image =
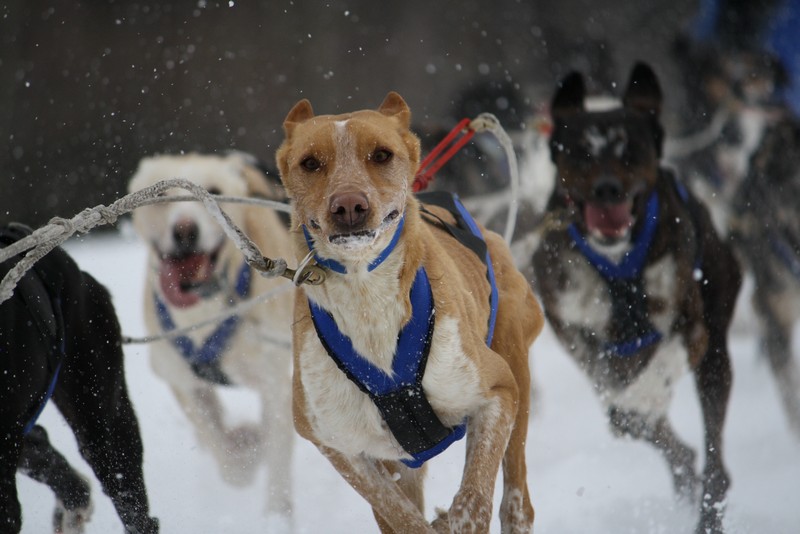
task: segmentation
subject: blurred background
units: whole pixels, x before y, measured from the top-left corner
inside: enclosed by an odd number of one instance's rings
[[[309,97],[318,113],[334,113],[378,105],[389,90],[399,91],[409,103],[420,135],[436,136],[441,126],[483,111],[495,111],[507,127],[526,128],[526,119],[547,103],[558,79],[574,68],[587,73],[592,93],[616,93],[636,59],[651,62],[665,87],[667,133],[677,131],[685,94],[674,52],[675,43],[697,14],[699,0],[564,0],[424,1],[380,2],[357,0],[320,2],[302,1],[211,0],[142,2],[103,0],[16,0],[0,4],[0,138],[5,141],[0,152],[0,221],[18,220],[37,227],[55,215],[67,217],[98,203],[107,204],[125,194],[127,181],[144,155],[190,151],[221,152],[232,148],[250,152],[270,164],[282,137],[281,120],[297,100]]]

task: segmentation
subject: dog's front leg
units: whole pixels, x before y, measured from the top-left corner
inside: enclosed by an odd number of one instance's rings
[[[470,418],[468,425],[466,461],[461,486],[455,497],[448,513],[450,531],[456,533],[473,533],[488,532],[492,514],[493,492],[497,475],[508,444],[518,406],[518,391],[511,377],[503,383],[489,390],[489,398],[480,411]]]
[[[433,529],[425,519],[420,509],[414,504],[393,479],[394,474],[390,472],[382,462],[361,455],[355,456],[346,456],[333,449],[317,444],[318,448],[333,465],[344,479],[370,504],[384,534],[401,534],[434,533]]]

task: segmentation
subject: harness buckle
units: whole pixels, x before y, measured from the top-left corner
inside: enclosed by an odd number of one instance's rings
[[[314,254],[312,249],[303,259],[296,270],[291,269],[287,267],[282,276],[289,279],[297,286],[304,284],[315,285],[320,285],[325,281],[326,275],[325,270],[314,262]]]

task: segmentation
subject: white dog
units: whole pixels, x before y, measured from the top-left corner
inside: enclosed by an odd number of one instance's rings
[[[250,483],[261,461],[268,465],[267,515],[278,531],[291,526],[291,462],[293,435],[290,400],[290,344],[291,292],[286,292],[242,314],[170,340],[152,344],[150,362],[156,374],[168,382],[182,409],[195,428],[198,441],[212,453],[225,480],[236,486]],[[288,282],[264,278],[246,266],[243,255],[199,202],[171,202],[139,208],[133,216],[135,230],[150,246],[145,292],[145,319],[151,335],[192,325],[215,316],[249,296],[256,296]],[[242,197],[260,196],[280,200],[284,194],[278,182],[271,183],[252,158],[239,152],[225,156],[201,155],[158,156],[143,159],[128,188],[134,192],[164,179],[183,178],[203,186],[212,194]],[[221,206],[267,257],[289,257],[290,251],[287,228],[275,211],[259,206],[228,203]],[[245,386],[259,393],[262,419],[256,424],[229,427],[216,389],[225,385]],[[187,194],[177,189],[166,194]]]

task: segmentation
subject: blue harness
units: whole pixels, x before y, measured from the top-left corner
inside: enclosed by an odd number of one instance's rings
[[[417,272],[410,291],[412,317],[399,333],[390,375],[373,365],[353,348],[351,340],[341,332],[332,316],[309,299],[311,317],[321,343],[330,357],[352,382],[371,398],[396,440],[412,458],[400,460],[407,466],[416,469],[466,435],[466,422],[451,428],[444,426],[432,408],[422,387],[422,382],[431,344],[435,321],[435,307],[430,283],[425,268],[420,268]],[[482,243],[485,251],[485,243],[477,225],[455,195],[446,194],[445,202],[456,218],[459,227],[448,225],[451,233],[467,232]],[[487,344],[492,339],[497,309],[497,289],[489,255],[478,256],[487,263],[487,276],[492,287],[491,308]],[[370,266],[370,271],[379,266],[389,255],[397,244],[403,224],[402,218],[391,242]],[[306,231],[309,246],[313,251],[313,242]],[[425,194],[425,199],[444,200]]]
[[[612,302],[612,315],[621,329],[617,334],[615,341],[607,343],[603,348],[605,353],[620,357],[628,357],[636,354],[641,350],[660,341],[663,335],[652,325],[649,319],[642,275],[646,257],[653,240],[659,219],[659,203],[657,191],[653,191],[648,200],[643,227],[635,239],[632,249],[625,253],[619,264],[615,263],[592,248],[575,224],[569,225],[568,232],[574,244],[605,281],[610,293]]]
[[[193,371],[198,377],[216,384],[225,385],[233,384],[220,367],[220,358],[237,329],[240,321],[238,315],[234,315],[221,322],[218,326],[205,340],[200,347],[196,346],[192,339],[184,335],[174,337],[171,341],[173,345],[190,365]],[[157,294],[154,294],[155,303],[158,317],[162,330],[168,332],[177,328],[166,305]],[[251,273],[248,264],[244,263],[239,272],[235,286],[236,294],[243,299],[250,291]]]

